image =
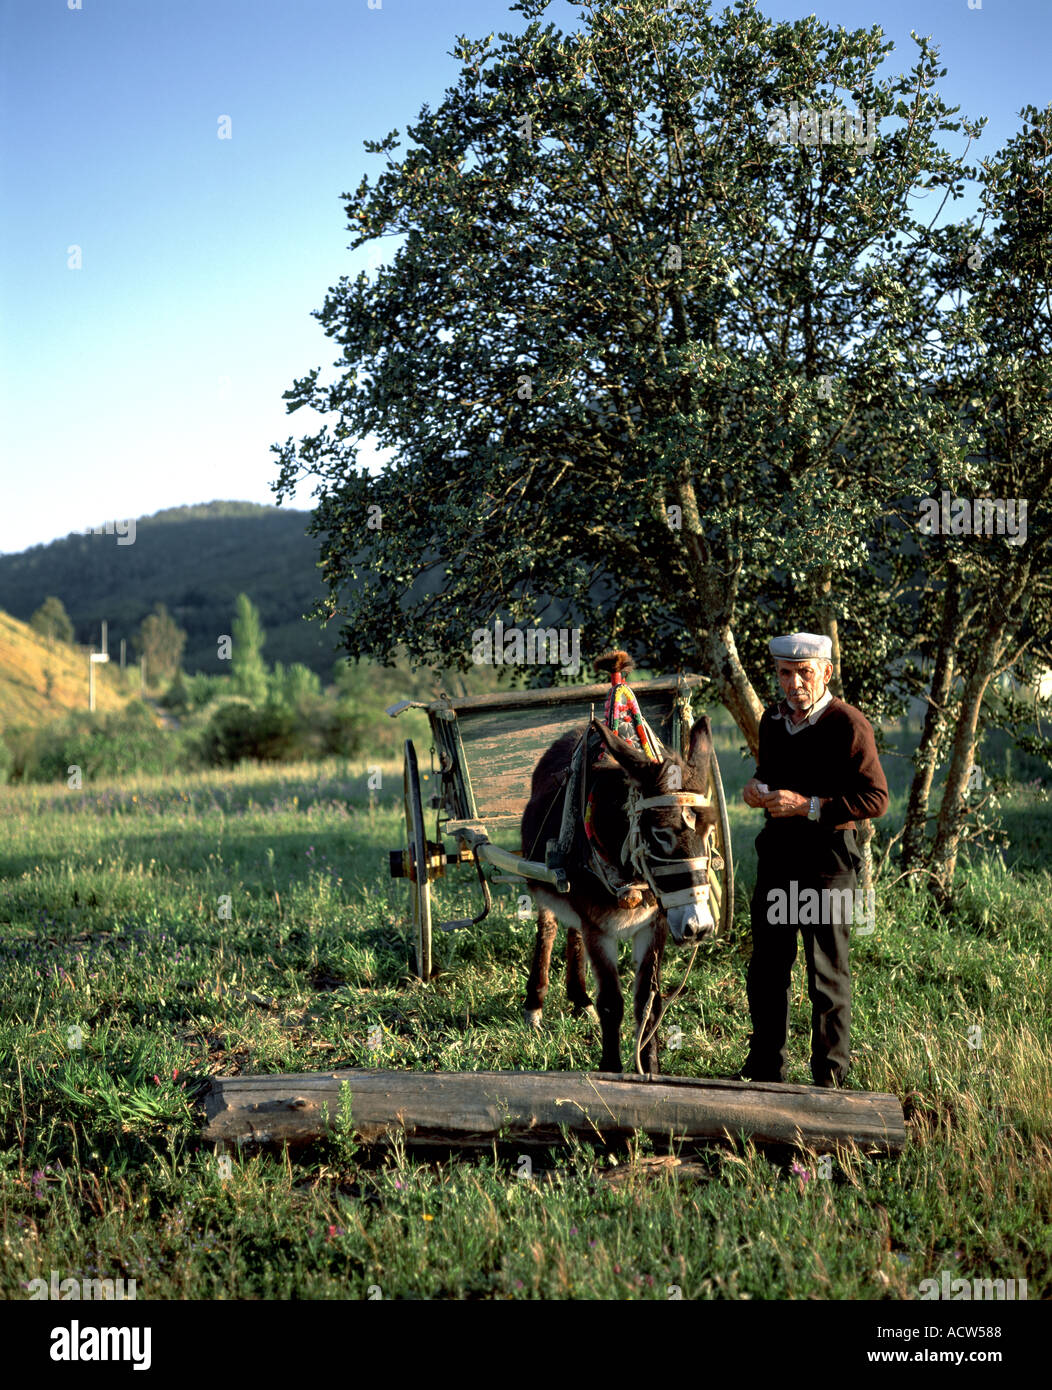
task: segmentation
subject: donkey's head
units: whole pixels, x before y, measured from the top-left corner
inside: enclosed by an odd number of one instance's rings
[[[651,887],[666,914],[674,942],[683,943],[704,939],[716,933],[716,924],[710,906],[708,871],[716,814],[706,800],[712,751],[710,720],[705,716],[692,727],[688,758],[671,753],[657,764],[595,719],[593,724],[607,750],[629,778],[625,809],[629,827],[622,860],[633,865]]]

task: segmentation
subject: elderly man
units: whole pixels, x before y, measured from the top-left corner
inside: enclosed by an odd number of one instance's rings
[[[749,1055],[739,1075],[758,1081],[785,1081],[792,967],[797,953],[797,928],[802,933],[812,1014],[811,1071],[816,1086],[842,1086],[849,1066],[850,993],[849,938],[852,913],[843,912],[845,900],[853,901],[860,860],[855,839],[855,820],[881,817],[888,807],[887,783],[876,750],[872,727],[860,711],[831,694],[827,687],[832,675],[830,638],[797,632],[769,642],[785,701],[766,710],[760,722],[757,772],[742,791],[746,805],[765,810],[765,825],[757,838],[758,878],[751,906],[753,949],[746,980],[752,1028]]]

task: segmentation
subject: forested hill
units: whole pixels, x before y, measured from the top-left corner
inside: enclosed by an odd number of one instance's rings
[[[130,643],[144,617],[161,601],[188,635],[183,664],[185,671],[217,673],[229,667],[217,659],[217,637],[231,631],[235,595],[245,591],[260,611],[267,638],[263,654],[268,663],[302,661],[328,680],[332,671],[337,624],[326,630],[301,618],[323,592],[316,564],[318,542],[304,535],[310,513],[231,500],[165,510],[136,521],[134,544],[120,543],[120,534],[77,535],[0,557],[0,608],[26,621],[50,594],[61,599],[73,622],[76,642],[100,644],[100,620],[109,621],[109,650],[116,655],[122,636]],[[101,526],[99,519],[87,519],[85,525]]]

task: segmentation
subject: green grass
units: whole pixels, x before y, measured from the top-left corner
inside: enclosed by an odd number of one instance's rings
[[[555,977],[540,1035],[521,1023],[521,1003],[534,930],[505,886],[482,928],[435,939],[441,974],[428,988],[413,980],[404,925],[406,884],[388,880],[386,851],[403,845],[400,768],[390,764],[371,808],[363,766],[326,763],[88,786],[7,788],[0,795],[0,960],[6,991],[0,1030],[0,1297],[21,1298],[33,1277],[135,1277],[139,1298],[446,1297],[662,1298],[678,1287],[684,1298],[912,1298],[923,1277],[1027,1278],[1030,1300],[1052,1293],[1050,1117],[1052,1081],[1048,931],[1050,815],[1046,793],[1022,787],[1003,806],[1012,848],[964,867],[958,910],[946,921],[903,884],[878,892],[876,932],[854,942],[853,1087],[896,1092],[906,1102],[911,1143],[895,1163],[843,1152],[823,1179],[814,1156],[800,1155],[796,1170],[750,1149],[713,1150],[678,1171],[650,1158],[645,1140],[618,1154],[587,1148],[552,1154],[531,1181],[518,1178],[514,1152],[426,1163],[397,1149],[378,1158],[342,1131],[304,1160],[232,1157],[229,1177],[212,1149],[198,1144],[196,1099],[211,1074],[318,1070],[351,1065],[433,1069],[595,1068],[599,1042],[588,1021],[568,1018],[561,979]],[[667,1023],[682,1030],[682,1046],[662,1052],[668,1073],[701,1076],[733,1070],[743,1058],[749,1029],[744,983],[756,817],[735,798],[749,769],[721,742],[739,864],[738,919],[729,937],[704,947]],[[794,981],[792,1081],[806,1082],[809,1014],[801,961]],[[478,889],[466,868],[439,889],[436,916],[467,916]],[[665,990],[679,982],[687,957],[669,950]],[[896,823],[905,783],[897,777],[890,823]],[[366,1041],[375,1024],[384,1030],[378,1053]]]

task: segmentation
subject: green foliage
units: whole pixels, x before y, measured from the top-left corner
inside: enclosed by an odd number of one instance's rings
[[[295,663],[287,669],[282,662],[276,662],[268,681],[268,699],[292,709],[296,709],[311,699],[321,699],[322,690],[320,677],[308,667],[301,663]]]
[[[167,709],[187,708],[189,704],[189,694],[186,676],[180,667],[175,673],[171,683],[163,695],[159,703]]]
[[[98,778],[174,772],[195,765],[193,751],[178,734],[158,728],[152,712],[139,701],[133,701],[121,711],[94,715],[83,711],[34,731],[20,741],[20,757],[16,751],[14,770],[21,780],[34,783],[68,779],[70,766],[79,767],[85,784]]]
[[[295,748],[297,725],[295,715],[284,707],[272,704],[256,707],[244,700],[231,700],[215,711],[201,736],[200,745],[203,758],[207,765],[218,767],[234,766],[242,760],[274,761],[292,757]]]
[[[35,630],[51,640],[72,643],[74,638],[73,624],[61,600],[54,596],[49,596],[33,614],[29,620],[29,625]]]
[[[336,428],[277,446],[279,497],[311,475],[320,484],[313,522],[331,595],[318,614],[345,616],[341,637],[349,651],[382,659],[399,644],[428,662],[469,664],[472,631],[494,619],[582,625],[595,650],[615,638],[658,668],[699,668],[727,704],[734,684],[743,731],[757,712],[748,673],[766,672],[770,633],[839,619],[851,694],[863,688],[876,715],[903,703],[888,672],[901,657],[910,614],[887,613],[874,627],[856,594],[877,595],[883,580],[869,571],[868,542],[898,498],[917,494],[932,474],[953,475],[959,453],[957,417],[928,387],[938,370],[938,304],[930,283],[941,253],[923,193],[936,188],[955,198],[969,170],[943,146],[962,129],[978,134],[938,97],[938,51],[918,37],[913,71],[891,74],[883,61],[892,48],[879,29],[847,31],[809,19],[772,24],[748,1],[718,15],[701,0],[686,9],[631,4],[589,11],[572,34],[534,22],[523,34],[460,42],[461,78],[438,108],[422,112],[403,154],[395,134],[373,145],[386,165],[345,199],[355,248],[396,231],[405,238],[390,267],[333,286],[317,316],[342,349],[335,384],[321,386],[317,369],[295,382],[286,399],[339,417]],[[791,103],[872,112],[877,128],[875,149],[771,143],[766,113]],[[357,465],[357,441],[372,432],[398,442],[397,458],[377,476]]]
[[[261,704],[267,695],[267,674],[262,655],[262,648],[266,640],[260,620],[259,612],[245,593],[239,593],[235,601],[235,615],[233,621],[233,646],[231,664],[231,678],[233,691],[255,705]]]
[[[214,676],[201,673],[191,676],[180,673],[181,678],[166,695],[164,702],[166,706],[177,712],[191,713],[205,709],[210,703],[229,697],[232,689],[229,674]]]
[[[110,650],[117,651],[121,637],[131,640],[155,601],[162,601],[187,636],[183,662],[188,670],[227,675],[230,663],[219,660],[216,634],[224,630],[239,590],[252,594],[268,635],[268,656],[287,662],[300,661],[327,677],[334,655],[332,637],[301,620],[320,593],[314,544],[306,534],[308,512],[241,502],[218,502],[205,505],[171,509],[137,520],[135,545],[118,546],[113,536],[73,534],[64,539],[0,557],[0,606],[26,621],[48,593],[60,596],[81,639],[97,634],[99,617],[109,618]]]
[[[135,646],[146,663],[146,682],[148,686],[157,686],[173,679],[179,668],[186,637],[186,633],[179,628],[163,603],[156,603],[153,612],[143,620]]]

